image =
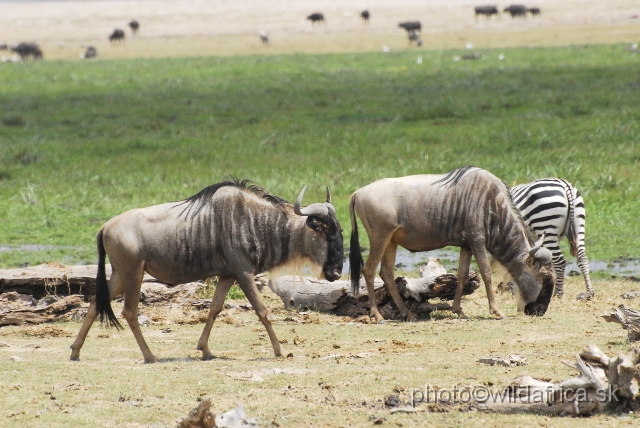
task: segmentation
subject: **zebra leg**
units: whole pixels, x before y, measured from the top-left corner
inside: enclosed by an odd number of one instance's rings
[[[554,268],[556,275],[556,284],[554,292],[554,296],[561,298],[564,296],[564,280],[566,264],[567,262],[565,257],[561,253],[553,259]]]
[[[589,263],[585,252],[583,247],[580,247],[578,251],[577,258],[577,262],[579,267],[585,279],[586,287],[586,294],[581,292],[578,296],[578,299],[590,298],[595,296],[595,292],[591,284]]]

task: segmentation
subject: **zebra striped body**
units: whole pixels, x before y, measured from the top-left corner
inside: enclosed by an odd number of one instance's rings
[[[565,273],[566,261],[559,247],[558,243],[563,237],[567,237],[572,255],[576,257],[586,283],[587,295],[582,297],[589,297],[594,295],[589,274],[589,265],[584,246],[585,232],[585,208],[583,199],[578,190],[565,180],[556,178],[548,178],[535,181],[531,183],[518,185],[511,188],[510,192],[527,225],[539,236],[545,235],[543,246],[550,250],[553,255],[554,268],[556,272],[556,284],[555,295],[560,296],[564,295],[563,282]]]

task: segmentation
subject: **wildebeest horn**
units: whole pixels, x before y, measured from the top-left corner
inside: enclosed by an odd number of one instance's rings
[[[529,254],[530,256],[535,257],[536,254],[541,247],[544,240],[546,234],[544,232],[543,235],[535,242],[534,246],[530,249]]]
[[[307,186],[305,186],[300,193],[294,204],[294,211],[297,215],[304,216],[313,216],[324,217],[328,215],[329,208],[325,204],[317,203],[301,209],[301,205],[304,194],[306,190]]]
[[[327,193],[326,203],[331,203],[331,195],[329,187],[327,185],[326,189]]]

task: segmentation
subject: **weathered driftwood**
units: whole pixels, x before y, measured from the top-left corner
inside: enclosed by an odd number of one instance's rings
[[[369,303],[366,285],[363,278],[359,284],[358,294],[353,294],[350,281],[342,280],[331,282],[315,278],[295,276],[283,276],[271,280],[269,285],[273,292],[279,295],[286,307],[300,307],[323,311],[331,311],[339,315],[352,316],[361,316],[369,313]],[[452,300],[458,283],[455,275],[443,273],[444,267],[431,265],[428,269],[423,269],[422,274],[427,276],[416,279],[401,277],[396,278],[395,282],[398,290],[408,308],[415,313],[422,313],[437,310],[450,310],[450,305],[446,303],[430,304],[429,299],[438,298],[442,300]],[[376,278],[374,282],[376,301],[384,317],[388,319],[398,319],[399,314],[381,279]],[[464,287],[463,295],[467,295],[472,293],[480,287],[479,276],[476,272],[471,272],[469,279]]]
[[[640,340],[640,311],[638,311],[626,308],[624,305],[620,305],[619,307],[612,309],[610,313],[602,315],[602,316],[606,321],[618,323],[622,325],[623,329],[628,330],[628,341],[635,341]]]
[[[56,320],[71,310],[84,306],[84,300],[82,295],[73,295],[60,299],[50,297],[37,300],[29,295],[23,295],[16,292],[8,292],[0,295],[0,326],[10,325],[37,324]]]
[[[516,378],[502,393],[488,396],[488,400],[477,403],[478,409],[483,411],[505,413],[537,413],[553,415],[589,416],[610,409],[619,408],[623,410],[636,411],[640,409],[640,394],[638,384],[639,373],[637,364],[640,359],[640,348],[636,348],[626,354],[621,353],[616,357],[610,358],[595,345],[587,345],[580,354],[576,354],[576,363],[564,363],[580,372],[579,376],[557,383],[543,382],[527,376]]]
[[[517,354],[511,354],[506,358],[496,357],[482,358],[477,361],[478,363],[490,365],[492,366],[499,365],[507,367],[511,367],[525,365],[527,365],[526,358],[521,355]]]

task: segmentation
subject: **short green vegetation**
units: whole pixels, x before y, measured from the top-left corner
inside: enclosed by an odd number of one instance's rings
[[[253,57],[14,63],[0,68],[0,267],[55,261],[66,263],[95,263],[94,238],[103,222],[130,208],[185,198],[207,185],[231,176],[250,179],[278,195],[292,201],[304,184],[310,186],[306,199],[308,203],[324,198],[324,185],[330,185],[339,217],[348,235],[348,197],[354,190],[379,178],[422,173],[440,173],[469,163],[488,169],[511,185],[549,176],[565,177],[581,190],[587,204],[587,249],[589,258],[608,261],[620,257],[640,258],[640,227],[637,220],[640,198],[640,57],[621,45],[577,47],[486,50],[479,61],[454,61],[455,51]]]

